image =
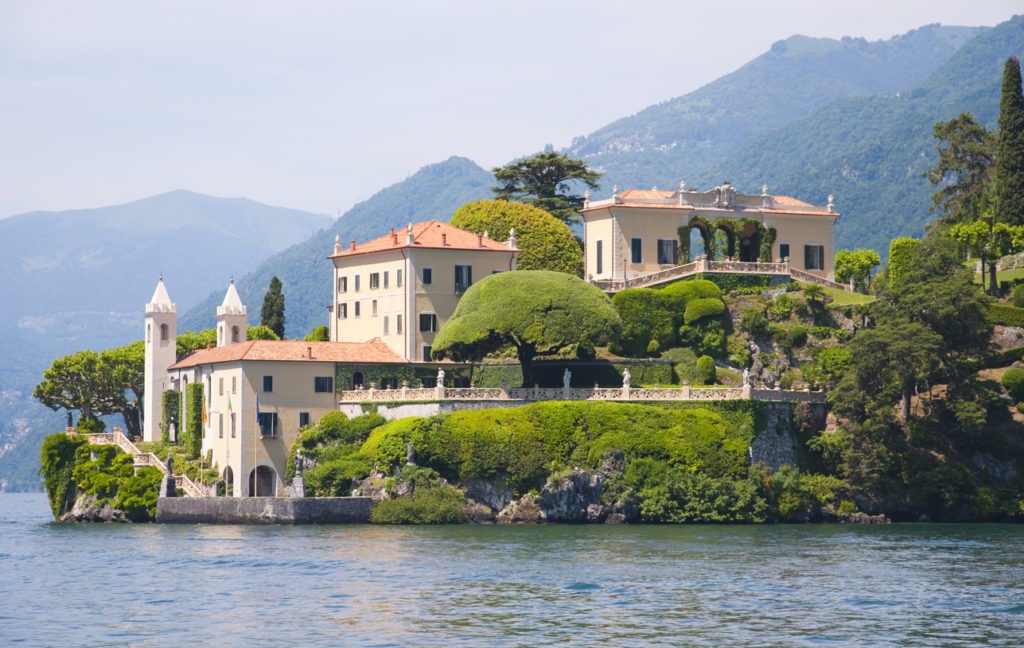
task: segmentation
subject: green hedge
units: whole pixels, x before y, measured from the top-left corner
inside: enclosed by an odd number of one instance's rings
[[[686,306],[684,316],[684,322],[688,325],[696,321],[706,317],[712,317],[720,315],[725,311],[725,303],[719,298],[702,298],[691,300]]]
[[[622,290],[612,297],[612,302],[619,314],[623,324],[622,332],[619,341],[611,345],[612,353],[632,357],[642,357],[647,355],[651,340],[656,341],[658,348],[670,348],[675,340],[675,329],[670,302],[661,291],[647,288]]]
[[[1024,369],[1014,368],[1010,368],[1004,374],[1001,381],[1002,385],[1008,394],[1017,400],[1024,399]]]
[[[997,325],[1020,327],[1024,327],[1024,308],[999,304],[993,304],[989,308],[987,317],[990,322]]]
[[[201,449],[204,423],[203,418],[204,388],[202,383],[191,383],[186,386],[185,403],[185,424],[179,435],[179,443],[184,449],[189,458],[198,458]]]
[[[737,289],[760,288],[766,288],[777,283],[783,282],[787,279],[781,275],[759,275],[712,273],[695,275],[697,278],[715,283],[723,292],[727,293]]]
[[[173,425],[177,436],[180,432],[181,428],[180,424],[181,414],[181,393],[175,390],[169,390],[162,393],[162,419],[160,423],[162,441],[166,442],[170,442],[169,433],[170,426]]]

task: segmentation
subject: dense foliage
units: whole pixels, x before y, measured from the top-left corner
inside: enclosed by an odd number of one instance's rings
[[[544,210],[528,204],[498,200],[481,200],[468,203],[457,210],[449,222],[454,226],[480,234],[487,233],[491,239],[504,242],[509,240],[510,231],[514,230],[517,241],[516,245],[521,251],[517,258],[517,267],[521,270],[550,270],[583,276],[583,261],[580,247],[568,226]]]
[[[552,151],[544,151],[531,156],[518,159],[504,166],[492,169],[498,184],[493,189],[497,198],[504,200],[514,200],[532,204],[553,215],[568,225],[580,222],[579,210],[583,207],[584,197],[578,192],[587,188],[594,190],[599,188],[598,181],[602,174],[588,168],[585,163],[566,154]]]
[[[267,292],[264,297],[261,310],[260,325],[269,328],[279,339],[283,339],[285,334],[285,297],[282,290],[282,281],[275,275],[270,280]]]
[[[995,203],[1000,221],[1013,225],[1024,225],[1024,100],[1019,59],[1011,56],[1005,63],[1003,76],[994,169],[995,193]]]
[[[435,338],[432,353],[435,358],[450,358],[456,360],[478,360],[490,353],[510,347],[514,348],[522,370],[524,386],[533,386],[532,363],[534,356],[555,353],[570,346],[584,344],[601,345],[616,340],[621,330],[621,321],[610,301],[599,289],[571,275],[548,271],[518,271],[493,274],[472,285],[460,300],[453,314]]]

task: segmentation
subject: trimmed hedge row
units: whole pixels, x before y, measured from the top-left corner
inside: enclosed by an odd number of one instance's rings
[[[987,319],[994,324],[1005,326],[1024,327],[1024,308],[1021,308],[999,304],[994,304],[989,307]]]

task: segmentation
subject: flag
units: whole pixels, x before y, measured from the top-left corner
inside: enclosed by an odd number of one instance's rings
[[[202,422],[205,423],[208,421],[208,416],[207,403],[205,395],[203,399],[202,414]]]
[[[228,398],[228,402],[227,407],[229,414],[230,417],[233,422],[234,418],[234,414],[231,399],[229,394]]]

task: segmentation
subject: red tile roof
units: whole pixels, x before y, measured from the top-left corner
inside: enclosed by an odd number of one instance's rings
[[[242,361],[342,362],[351,363],[404,363],[403,359],[389,349],[385,343],[378,338],[365,342],[314,342],[291,340],[253,340],[224,346],[198,350],[187,356],[169,368],[174,369],[183,369],[200,365]]]
[[[339,253],[332,254],[329,258],[338,258],[379,251],[406,248],[426,248],[471,250],[514,251],[505,243],[482,237],[474,233],[437,220],[426,221],[412,225],[413,235],[413,244],[407,243],[407,230],[403,228],[367,242],[343,248]]]

